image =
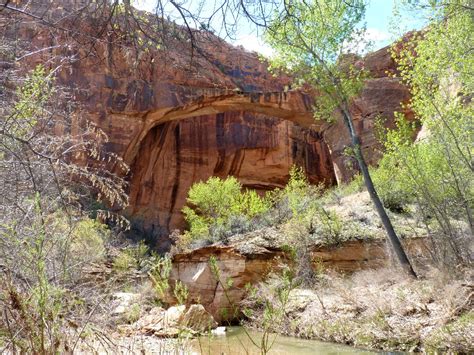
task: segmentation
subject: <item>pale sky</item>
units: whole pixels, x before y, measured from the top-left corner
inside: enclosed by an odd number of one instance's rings
[[[381,48],[389,44],[409,30],[416,29],[420,29],[423,25],[422,20],[410,18],[410,14],[404,14],[401,19],[399,18],[395,20],[393,16],[393,11],[394,3],[398,0],[370,0],[367,10],[365,19],[367,26],[366,39],[373,43],[372,51]],[[272,50],[268,45],[266,45],[257,33],[254,27],[242,19],[239,23],[239,29],[235,41],[227,40],[235,45],[241,45],[246,49],[250,51],[255,51],[267,56],[271,56]],[[157,0],[135,0],[135,6],[141,9],[149,11],[153,10]],[[196,0],[196,5],[201,1]]]

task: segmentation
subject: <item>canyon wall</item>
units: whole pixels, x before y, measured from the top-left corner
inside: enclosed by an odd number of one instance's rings
[[[185,227],[181,212],[187,192],[192,183],[213,176],[236,176],[246,187],[264,191],[283,186],[287,182],[289,168],[294,164],[304,167],[310,182],[330,185],[349,180],[355,171],[354,161],[343,153],[349,141],[345,127],[339,118],[333,125],[312,120],[312,98],[308,92],[289,90],[292,79],[283,74],[274,77],[256,54],[228,44],[212,34],[196,33],[195,38],[198,51],[185,41],[171,40],[166,47],[137,51],[122,34],[107,31],[90,46],[80,43],[97,34],[97,24],[87,19],[68,19],[70,27],[80,28],[80,35],[26,21],[5,29],[4,36],[24,44],[37,54],[29,56],[20,63],[26,69],[40,63],[55,63],[51,58],[61,58],[65,64],[58,71],[57,83],[71,89],[71,100],[79,103],[80,107],[72,117],[71,131],[90,119],[110,137],[105,149],[121,156],[132,167],[129,176],[130,207],[124,212],[131,220],[134,234],[151,240],[163,250],[169,246],[168,234],[171,229]],[[395,68],[388,51],[386,47],[360,60],[372,75],[359,97],[354,100],[351,107],[357,129],[361,135],[364,154],[370,163],[376,163],[380,154],[373,128],[375,119],[380,116],[386,119],[386,125],[393,125],[393,111],[401,109],[400,103],[409,100],[408,90],[396,79],[387,76]]]
[[[290,122],[270,117],[242,112],[228,112],[210,116],[202,116],[185,120],[165,123],[152,129],[143,141],[136,159],[131,167],[130,193],[131,205],[127,213],[133,217],[133,229],[136,234],[155,235],[166,234],[169,229],[183,226],[183,218],[181,212],[187,193],[193,182],[204,181],[211,176],[225,177],[231,175],[237,177],[244,187],[264,191],[284,186],[288,179],[289,168],[294,164],[304,167],[311,182],[330,185],[335,182],[329,152],[321,137],[320,133],[298,127]]]

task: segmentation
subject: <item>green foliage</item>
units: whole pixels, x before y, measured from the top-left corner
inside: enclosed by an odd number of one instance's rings
[[[343,65],[339,61],[342,55],[349,50],[357,46],[364,30],[357,27],[363,19],[365,11],[365,0],[315,0],[310,2],[302,1],[285,1],[285,11],[275,16],[265,34],[266,41],[274,48],[276,53],[270,60],[272,69],[283,69],[289,71],[299,79],[301,84],[308,84],[318,89],[315,114],[317,118],[330,120],[334,118],[334,111],[345,105],[348,100],[359,92],[363,84],[363,80],[366,75],[362,69],[351,64]]]
[[[193,185],[189,191],[187,201],[191,205],[195,206],[193,212],[198,215],[204,216],[211,219],[222,219],[228,217],[237,207],[237,202],[239,199],[241,191],[241,186],[237,179],[232,177],[223,180],[218,177],[211,177],[205,182],[200,182]]]
[[[335,211],[327,210],[322,207],[319,210],[318,216],[320,221],[322,235],[326,243],[330,245],[339,243],[341,241],[342,237],[343,223],[341,219]]]
[[[17,88],[17,99],[13,109],[13,117],[15,121],[14,125],[11,129],[11,133],[19,137],[25,137],[26,133],[31,133],[32,129],[38,122],[38,117],[41,117],[44,113],[49,100],[55,92],[53,84],[53,79],[48,75],[46,70],[42,65],[38,65],[30,74],[26,79],[22,85]]]
[[[235,177],[229,177],[224,180],[217,177],[211,177],[205,182],[200,182],[193,185],[189,191],[188,195],[187,202],[191,207],[187,206],[183,208],[185,219],[189,226],[189,231],[187,235],[188,239],[209,239],[214,240],[219,238],[219,235],[213,237],[211,229],[215,230],[221,227],[225,230],[229,230],[235,217],[241,216],[245,219],[249,220],[260,214],[264,213],[269,208],[269,204],[265,199],[260,197],[255,191],[242,191],[242,186]]]
[[[110,231],[107,226],[96,220],[88,218],[84,218],[76,223],[72,232],[70,250],[71,258],[78,261],[78,263],[86,261],[96,261],[102,259],[105,255],[105,242],[110,238]]]
[[[64,305],[62,301],[64,290],[54,285],[49,279],[47,259],[49,255],[47,242],[50,232],[42,216],[40,195],[36,193],[34,199],[34,219],[31,228],[31,240],[23,245],[23,256],[31,262],[30,268],[32,284],[27,293],[23,293],[12,281],[9,275],[6,274],[0,289],[0,300],[5,299],[8,303],[12,304],[10,317],[26,331],[25,343],[9,335],[15,346],[21,349],[29,349],[39,353],[56,349],[59,340],[62,321],[60,316],[64,309]],[[7,334],[11,332],[7,326]],[[14,229],[8,229],[11,233]],[[0,330],[4,325],[0,324]]]
[[[305,204],[301,203],[308,197],[309,187],[310,186],[306,176],[302,168],[299,168],[293,165],[290,170],[290,178],[287,184],[283,190],[282,194],[288,201],[289,206],[294,217],[299,216],[307,210]]]
[[[128,307],[124,315],[125,321],[130,324],[136,322],[140,318],[142,310],[140,304],[136,303],[135,303]]]
[[[162,257],[164,258],[159,257],[154,264],[149,274],[153,282],[154,288],[157,293],[159,298],[163,298],[166,292],[169,288],[169,278],[171,271],[172,265],[171,258],[168,256]]]
[[[136,259],[130,251],[131,250],[125,249],[127,250],[120,251],[120,253],[114,258],[113,263],[113,269],[118,272],[127,272],[137,267],[137,261]]]
[[[451,250],[448,254],[454,254],[457,262],[465,260],[464,249],[467,242],[465,232],[452,220],[464,220],[472,236],[474,189],[473,160],[474,134],[472,124],[474,109],[470,96],[474,90],[474,56],[465,48],[470,48],[474,40],[474,21],[471,10],[461,6],[464,1],[438,1],[430,8],[432,21],[427,31],[416,35],[400,50],[394,47],[393,55],[398,64],[401,78],[410,87],[413,96],[410,105],[423,128],[424,135],[413,145],[414,127],[401,114],[397,114],[397,129],[387,132],[384,143],[386,152],[375,175],[378,177],[376,182],[386,205],[398,209],[412,201],[416,203],[431,234],[433,228],[441,238],[434,239],[435,251],[439,258],[444,258],[447,250]]]
[[[178,305],[182,305],[185,304],[189,295],[189,291],[187,286],[182,282],[178,280],[177,279],[174,286],[173,293],[177,301]]]
[[[263,213],[267,211],[269,207],[269,203],[266,199],[261,197],[253,190],[249,190],[240,194],[237,204],[236,204],[234,212],[237,215],[243,215],[249,217],[247,218],[252,218]]]
[[[145,241],[141,241],[134,245],[129,246],[119,252],[119,254],[114,258],[113,263],[113,267],[116,271],[121,272],[127,272],[137,268],[142,268],[146,264],[150,262],[147,257],[149,253],[149,249],[144,242]]]

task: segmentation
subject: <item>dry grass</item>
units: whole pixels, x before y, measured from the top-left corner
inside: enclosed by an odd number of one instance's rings
[[[472,353],[474,349],[474,313],[472,309],[474,301],[470,272],[465,272],[462,277],[454,278],[450,275],[434,270],[427,273],[423,279],[415,280],[404,277],[399,269],[384,269],[375,271],[361,271],[349,277],[342,277],[336,274],[326,275],[319,285],[313,289],[299,289],[292,291],[291,300],[286,310],[287,322],[282,322],[282,326],[276,332],[299,337],[351,344],[359,347],[389,350],[420,351],[433,351],[440,350],[461,353]],[[253,325],[258,327],[259,314],[255,313]]]

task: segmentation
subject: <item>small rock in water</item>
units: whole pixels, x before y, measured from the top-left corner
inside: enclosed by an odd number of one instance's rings
[[[226,334],[226,327],[222,326],[220,326],[216,328],[212,330],[211,329],[211,333],[214,335],[221,336]]]
[[[217,327],[217,323],[211,314],[207,312],[203,306],[199,304],[195,304],[190,306],[186,313],[180,318],[179,323],[183,326],[190,329],[195,332],[199,333],[203,333]]]

